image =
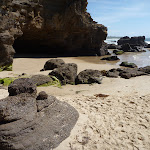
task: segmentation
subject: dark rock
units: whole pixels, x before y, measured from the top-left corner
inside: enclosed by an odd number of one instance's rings
[[[107,44],[104,42],[103,42],[98,54],[97,51],[95,54],[99,56],[109,55],[108,48]]]
[[[138,52],[146,52],[146,50],[143,46],[139,46],[131,45],[131,48]]]
[[[50,73],[49,74],[50,76],[54,76],[58,79],[60,80],[62,85],[69,84],[75,84],[75,80],[77,75],[77,65],[73,63],[69,63],[67,64],[66,64],[61,67],[55,69]]]
[[[38,74],[40,75],[34,75],[30,78],[36,86],[42,85],[51,81],[53,80],[48,76],[44,75],[42,75]]]
[[[36,99],[37,100],[44,100],[48,98],[48,95],[45,93],[47,92],[41,91],[38,95]]]
[[[123,72],[125,73],[121,73],[120,75],[122,78],[129,79],[132,77],[132,74],[128,72]]]
[[[121,50],[117,50],[117,49],[112,52],[116,54],[116,55],[120,55],[124,53],[125,52]]]
[[[106,72],[106,76],[108,77],[112,77],[117,78],[119,76],[126,79],[130,79],[130,78],[138,76],[147,75],[147,73],[143,72],[142,68],[141,70],[136,67],[134,68],[122,68],[112,69]]]
[[[147,44],[148,45],[144,47],[149,48],[150,48],[150,44]]]
[[[137,65],[133,63],[125,62],[123,62],[119,65],[122,66],[132,68],[137,68]]]
[[[109,57],[103,58],[101,60],[113,61],[120,60],[117,56],[113,56]]]
[[[39,71],[42,72],[46,70],[42,69]]]
[[[106,75],[107,77],[118,78],[119,74],[119,70],[118,72],[117,69],[112,69],[108,71],[107,71]]]
[[[22,76],[27,75],[26,73],[22,73]]]
[[[122,45],[127,44],[138,46],[143,46],[147,45],[145,41],[145,36],[132,37],[130,38],[127,36],[123,37],[118,40],[118,45]]]
[[[122,78],[129,79],[129,78],[138,76],[147,75],[147,74],[143,72],[138,70],[138,68],[132,68],[134,69],[128,68],[126,69],[120,70],[120,74],[119,74]]]
[[[122,47],[120,45],[112,44],[108,44],[108,49],[120,49]]]
[[[0,66],[12,64],[14,52],[14,48],[18,54],[19,52],[26,53],[33,53],[41,52],[47,54],[55,54],[56,56],[63,55],[74,55],[76,54],[89,55],[89,53],[95,55],[103,55],[107,53],[102,47],[105,40],[107,36],[107,28],[101,24],[97,24],[86,10],[87,4],[87,0],[74,0],[70,1],[66,0],[51,1],[47,0],[31,0],[7,0],[3,1],[0,1],[0,10],[1,14],[0,19]]]
[[[135,49],[131,49],[133,48],[129,45],[131,44],[126,43],[128,44],[124,44],[121,46],[121,50],[123,50],[125,52],[139,52]]]
[[[1,32],[1,29],[0,32],[0,67],[3,66],[9,65],[8,66],[12,64],[13,62],[13,57],[15,53],[15,51],[12,46],[14,41],[14,37],[7,31]]]
[[[89,69],[85,70],[79,73],[76,79],[76,84],[87,84],[96,83],[101,84],[102,79],[103,79],[101,72],[97,70],[96,70]]]
[[[61,59],[51,59],[47,61],[44,66],[44,70],[52,70],[56,68],[58,68],[65,64],[65,62]]]
[[[34,84],[33,83],[31,87],[31,79],[19,79],[14,81],[14,83],[9,87],[18,87],[16,96],[8,96],[7,98],[0,100],[0,149],[3,150],[47,150],[56,148],[59,144],[69,136],[72,129],[77,121],[79,115],[77,111],[71,106],[65,102],[61,102],[52,96],[48,96],[46,100],[36,100],[36,97],[33,97],[32,93],[29,92],[29,87],[33,88]],[[34,90],[36,92],[36,86]],[[9,95],[13,95],[10,92]]]
[[[35,116],[37,111],[35,110],[37,109],[36,104],[35,98],[31,96],[31,95],[27,93],[28,91],[26,93],[22,93],[17,95],[18,96],[10,96],[6,98],[1,100],[0,103],[0,124],[3,123],[7,123],[16,121],[27,117],[31,119],[33,119]],[[9,93],[10,95],[12,94],[10,93]],[[24,88],[26,88],[25,86]]]
[[[115,44],[108,44],[108,49],[117,49],[117,45]]]
[[[37,91],[36,92],[36,87],[32,80],[28,78],[21,78],[14,81],[14,82],[10,84],[8,88],[9,96],[13,96],[23,93],[28,93],[33,95],[31,96],[35,96]]]
[[[150,74],[150,66],[145,66],[147,67],[142,67],[138,69],[138,70],[148,74]]]

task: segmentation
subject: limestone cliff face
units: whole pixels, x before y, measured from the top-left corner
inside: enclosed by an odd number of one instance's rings
[[[95,54],[100,55],[105,55],[107,52],[107,50],[102,49],[103,42],[106,38],[107,34],[107,28],[104,26],[93,21],[90,15],[86,10],[87,4],[87,0],[5,0],[0,2],[0,57],[0,65],[4,65],[12,63],[14,51],[19,52],[20,51],[28,52],[29,50],[34,52],[41,51],[50,53],[52,52],[69,54],[86,55],[91,55]]]

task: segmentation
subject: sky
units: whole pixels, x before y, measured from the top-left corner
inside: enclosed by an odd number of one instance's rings
[[[91,14],[92,18],[100,24],[101,24],[105,25],[108,29],[108,36],[143,36],[150,37],[150,0],[88,0],[88,4],[87,11]]]

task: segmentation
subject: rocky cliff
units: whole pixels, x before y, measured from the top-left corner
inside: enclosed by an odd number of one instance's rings
[[[97,24],[86,10],[87,4],[87,0],[4,0],[0,2],[0,62],[0,66],[7,65],[11,64],[13,60],[13,56],[15,52],[22,52],[27,53],[32,52],[34,53],[40,51],[46,53],[64,54],[89,55],[104,55],[108,52],[103,45],[105,39],[107,35],[107,28],[101,24]]]

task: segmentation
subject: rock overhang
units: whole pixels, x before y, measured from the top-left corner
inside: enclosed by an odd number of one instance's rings
[[[92,19],[90,15],[86,10],[87,4],[87,0],[54,0],[50,1],[46,0],[6,0],[4,3],[0,3],[2,15],[1,13],[0,25],[1,25],[0,33],[9,33],[8,35],[13,38],[12,42],[10,43],[0,35],[0,52],[7,52],[11,49],[15,49],[17,53],[23,51],[28,53],[27,49],[29,48],[31,52],[43,51],[45,47],[45,53],[52,53],[56,51],[56,54],[62,53],[67,54],[86,55],[103,55],[107,54],[107,50],[101,52],[101,48],[105,39],[107,35],[107,29],[105,26],[98,24]],[[8,63],[12,63],[12,55],[0,53],[0,58],[5,58],[5,60],[0,59],[0,66],[4,65]],[[24,50],[25,45],[30,47],[28,47]],[[7,60],[7,62],[3,61]]]

